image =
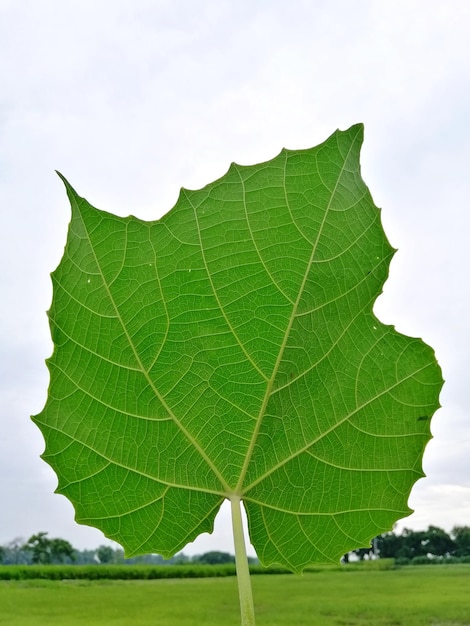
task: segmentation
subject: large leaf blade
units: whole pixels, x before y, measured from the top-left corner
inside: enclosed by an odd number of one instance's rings
[[[274,160],[253,167],[232,166],[224,177],[199,191],[182,190],[177,205],[158,222],[116,217],[93,208],[67,185],[72,207],[72,219],[64,257],[53,275],[54,295],[50,318],[55,350],[49,362],[51,385],[46,407],[35,419],[47,439],[44,457],[59,474],[59,490],[74,502],[78,521],[95,525],[124,545],[129,553],[150,552],[171,555],[202,531],[209,531],[223,498],[242,496],[250,522],[250,537],[264,562],[281,562],[296,570],[315,560],[334,559],[378,534],[409,513],[406,503],[411,486],[422,475],[421,457],[429,435],[429,418],[437,407],[442,378],[431,349],[419,340],[406,338],[376,320],[371,308],[386,278],[392,251],[380,223],[380,216],[358,169],[363,126],[355,126],[311,150],[281,152]]]

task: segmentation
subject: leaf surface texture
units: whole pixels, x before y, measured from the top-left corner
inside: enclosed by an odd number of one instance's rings
[[[49,313],[54,352],[48,363],[51,379],[46,407],[34,419],[47,440],[43,457],[59,475],[58,491],[73,501],[78,522],[95,526],[124,546],[128,555],[153,552],[171,556],[202,532],[210,532],[222,500],[240,495],[247,511],[251,539],[262,563],[281,563],[297,571],[314,561],[336,560],[347,551],[363,545],[411,512],[406,503],[412,486],[423,474],[420,460],[430,436],[429,421],[438,404],[442,378],[432,350],[419,339],[405,337],[376,319],[372,305],[382,289],[394,251],[383,233],[379,211],[361,177],[359,159],[363,130],[358,124],[310,150],[283,151],[273,160],[250,167],[232,164],[226,175],[198,191],[182,190],[176,205],[162,219],[148,223],[133,217],[123,218],[95,209],[66,183],[73,212],[64,255],[53,275],[54,300]]]

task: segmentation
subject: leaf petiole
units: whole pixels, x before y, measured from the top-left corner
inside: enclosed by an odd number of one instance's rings
[[[241,515],[240,496],[231,496],[231,511],[235,553],[237,577],[239,593],[241,620],[241,626],[255,626],[255,619],[251,583],[243,529],[243,524]]]

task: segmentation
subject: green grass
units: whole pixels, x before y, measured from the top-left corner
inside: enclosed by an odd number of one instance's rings
[[[423,566],[381,571],[353,568],[324,570],[299,576],[285,575],[252,577],[258,626],[470,626],[470,565],[453,565],[435,567]],[[174,626],[239,626],[237,587],[235,578],[208,578],[134,581],[52,581],[48,580],[0,581],[0,625],[17,626]]]

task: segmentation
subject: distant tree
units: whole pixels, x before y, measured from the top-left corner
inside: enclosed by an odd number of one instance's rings
[[[58,538],[50,539],[50,545],[51,563],[61,563],[70,562],[74,563],[76,560],[76,554],[74,549],[71,544],[67,541],[63,539]]]
[[[427,554],[430,554],[434,556],[448,556],[454,551],[455,545],[449,534],[442,529],[434,526],[429,526],[427,531],[423,534],[422,545]]]
[[[40,564],[63,563],[68,561],[75,562],[75,551],[69,542],[60,538],[50,539],[47,536],[48,532],[39,532],[38,534],[32,535],[23,547],[24,550],[31,552],[32,556],[32,562],[36,564]]]
[[[114,550],[110,546],[104,545],[100,545],[96,551],[96,555],[100,563],[106,564],[109,563],[113,563],[115,559],[115,555]]]
[[[377,537],[376,540],[377,548],[380,558],[398,558],[399,552],[401,551],[403,542],[400,536],[391,531],[392,532],[385,533]]]
[[[169,563],[177,565],[184,564],[188,563],[191,559],[186,555],[182,552],[180,552],[170,559],[170,560],[166,562]]]
[[[47,537],[48,532],[39,532],[38,534],[32,535],[24,545],[23,549],[32,552],[32,562],[35,564],[47,564],[51,563],[50,541]]]
[[[0,546],[0,563],[3,563],[3,560],[5,556],[6,552],[6,548],[4,546]]]
[[[31,557],[30,553],[25,551],[23,548],[25,541],[23,538],[17,537],[6,544],[2,546],[3,550],[3,564],[27,564],[31,562]]]
[[[124,550],[120,548],[116,548],[114,551],[114,563],[118,564],[122,564],[126,562],[125,556],[124,554]]]
[[[75,563],[80,565],[87,564],[97,564],[96,550],[85,549],[81,551],[77,550],[75,552],[75,556],[76,558]]]
[[[194,562],[213,565],[218,564],[235,563],[235,557],[229,553],[216,551],[211,551],[195,557],[193,559]]]
[[[386,533],[377,537],[377,546],[380,558],[397,558],[412,559],[416,557],[424,557],[431,555],[436,557],[440,556],[444,557],[455,552],[455,542],[450,535],[440,528],[435,526],[429,526],[426,531],[416,531],[405,528],[399,536],[393,532]]]
[[[453,549],[453,554],[460,557],[463,556],[470,556],[470,526],[455,526],[451,531],[451,536],[453,539],[454,546]]]
[[[401,535],[401,546],[396,556],[399,558],[405,558],[412,559],[419,556],[426,556],[429,550],[427,550],[425,545],[426,539],[426,531],[416,531],[405,528]]]

